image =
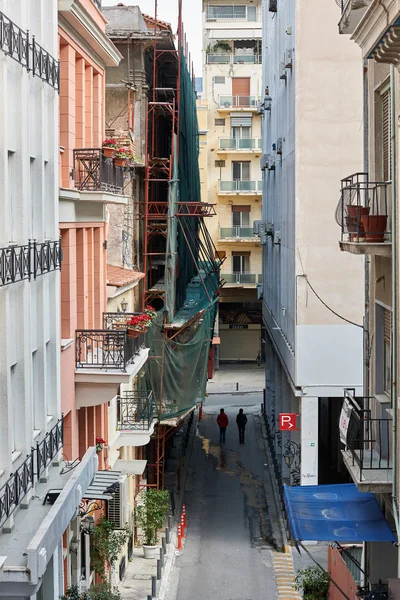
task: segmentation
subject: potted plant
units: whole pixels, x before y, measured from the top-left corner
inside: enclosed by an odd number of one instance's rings
[[[102,143],[103,155],[107,158],[112,158],[114,157],[115,149],[117,148],[117,144],[116,140],[112,138],[107,138],[109,139],[104,140],[103,145]]]
[[[114,158],[114,162],[115,166],[119,166],[122,167],[126,165],[128,157],[130,152],[129,148],[121,147],[122,148],[117,148],[115,151]]]
[[[363,228],[365,232],[365,237],[367,242],[378,243],[384,242],[384,238],[387,222],[387,215],[374,214],[370,215],[364,215],[361,217]]]
[[[165,490],[157,490],[151,488],[141,494],[142,504],[136,507],[135,514],[137,525],[142,529],[144,541],[143,546],[144,558],[153,558],[158,555],[158,532],[164,525],[167,514],[170,509],[170,501],[169,492]]]
[[[227,42],[222,40],[218,40],[214,45],[213,49],[213,53],[217,54],[220,53],[231,53],[232,50],[230,44]]]
[[[78,586],[74,585],[67,588],[65,595],[60,596],[60,600],[121,600],[121,595],[117,588],[112,587],[109,583],[103,583],[92,586],[89,590],[80,593]]]
[[[104,446],[106,443],[106,442],[103,438],[99,437],[97,437],[96,440],[96,453],[98,454],[102,451]]]
[[[365,235],[364,228],[362,222],[362,216],[367,216],[369,213],[369,207],[365,207],[358,205],[347,205],[347,214],[345,218],[346,225],[349,235],[350,241],[364,241]]]
[[[295,579],[295,584],[294,586],[297,591],[303,591],[303,600],[327,600],[329,591],[330,581],[329,575],[324,571],[317,567],[309,567],[297,571]]]
[[[157,315],[157,311],[151,306],[150,305],[146,306],[143,312],[147,315],[152,319]]]
[[[107,520],[103,515],[97,522],[93,529],[90,537],[91,547],[90,551],[92,567],[96,574],[103,582],[107,582],[109,576],[106,567],[112,567],[119,559],[122,551],[130,536],[130,532],[128,527],[116,530],[113,522]]]
[[[128,321],[127,326],[128,337],[133,337],[133,338],[137,337],[141,333],[146,332],[151,322],[151,318],[146,314],[142,314],[140,315],[135,315]]]

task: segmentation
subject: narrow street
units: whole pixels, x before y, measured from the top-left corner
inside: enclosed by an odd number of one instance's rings
[[[261,600],[278,598],[273,568],[273,547],[280,544],[273,499],[270,492],[258,411],[261,400],[261,395],[211,395],[207,400],[192,452],[185,497],[188,520],[187,540],[182,555],[177,557],[166,600]],[[230,420],[225,444],[219,445],[219,431],[216,422],[217,413],[223,406]],[[245,444],[240,446],[236,422],[236,415],[242,406],[248,418]]]

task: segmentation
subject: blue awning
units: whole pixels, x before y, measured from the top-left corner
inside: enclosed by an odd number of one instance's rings
[[[390,542],[397,541],[384,516],[374,495],[370,493],[359,492],[355,484],[340,484],[335,485],[300,486],[292,487],[284,485],[284,498],[292,537],[294,541],[330,541],[359,543],[366,541]]]

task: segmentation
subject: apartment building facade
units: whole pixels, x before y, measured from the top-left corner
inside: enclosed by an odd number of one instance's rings
[[[263,172],[263,216],[259,231],[263,252],[263,319],[266,329],[266,381],[265,404],[273,451],[283,482],[304,485],[350,481],[349,475],[342,461],[338,422],[343,400],[343,387],[355,388],[357,394],[363,394],[363,335],[364,279],[362,258],[339,254],[337,248],[338,226],[332,218],[338,203],[337,179],[344,167],[358,171],[362,165],[362,73],[357,52],[348,40],[337,35],[335,20],[339,11],[335,3],[281,1],[265,0],[263,4],[263,143],[261,165]],[[297,414],[297,432],[279,431],[279,413]]]
[[[348,168],[341,178],[341,196],[337,218],[341,227],[340,248],[349,260],[354,260],[354,254],[365,257],[367,268],[367,287],[365,322],[369,359],[364,368],[365,390],[360,396],[347,392],[343,408],[350,412],[349,428],[343,449],[343,457],[352,479],[360,490],[374,492],[389,523],[399,540],[398,516],[399,470],[397,458],[399,445],[397,426],[398,418],[398,378],[399,374],[398,345],[398,274],[399,254],[397,241],[398,213],[398,129],[396,125],[399,117],[398,96],[400,91],[398,65],[400,56],[396,36],[400,19],[400,2],[383,2],[379,4],[365,0],[357,5],[350,1],[340,3],[341,11],[339,26],[340,37],[351,40],[361,53],[358,67],[364,71],[364,161],[362,171],[352,173]],[[365,567],[373,584],[380,578],[385,584],[389,583],[389,596],[396,597],[399,582],[398,549],[394,545],[365,543]]]
[[[207,123],[201,124],[201,161],[206,160],[207,175],[202,172],[203,182],[207,176],[207,187],[202,187],[202,200],[215,204],[217,215],[211,222],[209,229],[219,257],[224,260],[220,272],[225,283],[221,293],[219,307],[219,327],[220,347],[216,354],[216,360],[230,361],[256,361],[261,351],[261,306],[257,291],[261,286],[261,247],[258,239],[253,232],[253,221],[261,219],[261,174],[260,167],[261,145],[261,116],[258,110],[262,84],[261,47],[262,28],[261,1],[248,1],[238,4],[227,1],[203,0],[203,79],[202,98],[198,108],[199,122],[207,113]]]

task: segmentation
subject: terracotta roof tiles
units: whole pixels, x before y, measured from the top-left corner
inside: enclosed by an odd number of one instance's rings
[[[118,287],[122,287],[139,281],[144,278],[144,273],[127,269],[120,267],[114,266],[107,264],[107,285]]]

